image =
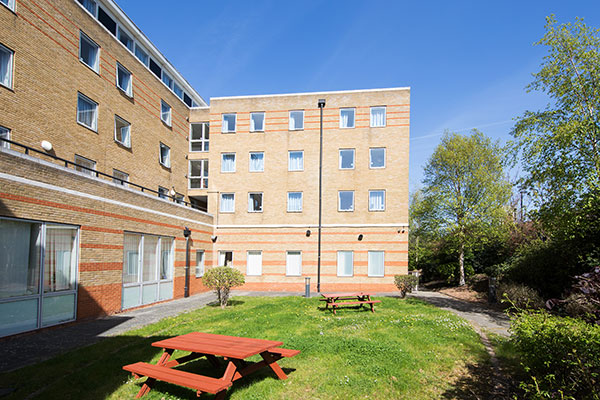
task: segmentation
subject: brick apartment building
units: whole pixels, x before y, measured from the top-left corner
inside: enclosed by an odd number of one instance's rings
[[[314,290],[317,279],[320,130],[319,100],[324,98],[323,125],[321,290],[393,290],[393,275],[407,273],[409,112],[410,90],[406,88],[212,98],[209,106],[112,0],[0,0],[0,138],[8,140],[0,142],[0,337],[167,300],[207,290],[201,283],[204,270],[213,266],[228,265],[245,273],[247,290],[301,291],[306,277],[311,277]],[[191,267],[186,279],[186,253]]]

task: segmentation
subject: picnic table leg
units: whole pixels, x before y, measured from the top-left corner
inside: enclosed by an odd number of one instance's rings
[[[287,377],[287,376],[281,368],[277,363],[275,358],[267,351],[260,353],[261,356],[268,366],[274,371],[278,378],[283,380],[288,378]]]
[[[161,357],[157,363],[157,365],[162,365],[166,364],[174,351],[173,349],[163,349],[163,353],[161,356]]]
[[[146,394],[150,391],[155,381],[156,380],[152,378],[148,378],[141,388],[136,396],[136,398],[140,398]]]

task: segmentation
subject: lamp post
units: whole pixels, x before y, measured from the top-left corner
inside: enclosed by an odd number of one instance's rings
[[[189,284],[190,276],[189,271],[190,267],[189,262],[190,262],[189,253],[190,249],[189,242],[189,238],[191,234],[191,230],[187,227],[185,227],[183,233],[184,236],[186,241],[186,255],[185,278],[184,293],[184,297],[189,297]]]
[[[320,293],[320,285],[321,263],[321,241],[322,219],[322,173],[323,151],[323,110],[326,103],[325,99],[318,99],[318,107],[320,110],[320,135],[319,168],[319,208],[318,231],[318,254],[317,277],[317,292]]]

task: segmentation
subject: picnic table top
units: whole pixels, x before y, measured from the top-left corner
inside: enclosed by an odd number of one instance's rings
[[[355,297],[370,296],[373,294],[366,292],[349,292],[345,293],[321,293],[322,296],[326,298],[330,298],[349,297]]]
[[[223,335],[198,332],[193,332],[186,334],[152,343],[152,346],[168,349],[180,350],[225,357],[237,359],[244,359],[276,347],[282,346],[284,342]]]

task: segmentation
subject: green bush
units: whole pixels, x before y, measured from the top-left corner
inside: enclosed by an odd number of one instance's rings
[[[239,271],[230,267],[222,266],[224,267],[217,267],[207,270],[203,277],[203,284],[209,288],[214,290],[218,298],[220,304],[222,308],[226,307],[229,297],[230,291],[232,287],[240,286],[245,283],[244,275]]]
[[[499,285],[497,293],[502,302],[506,302],[518,309],[543,309],[545,305],[543,300],[536,290],[524,285],[515,283],[503,283]]]
[[[405,297],[406,293],[410,293],[415,288],[418,283],[418,277],[415,275],[395,275],[394,280],[396,286],[400,291],[402,299]]]
[[[555,316],[543,311],[532,311],[521,313],[512,317],[511,331],[512,335],[511,339],[521,356],[523,366],[530,379],[520,384],[530,398],[583,399],[600,399],[600,326],[588,324],[581,320]]]

